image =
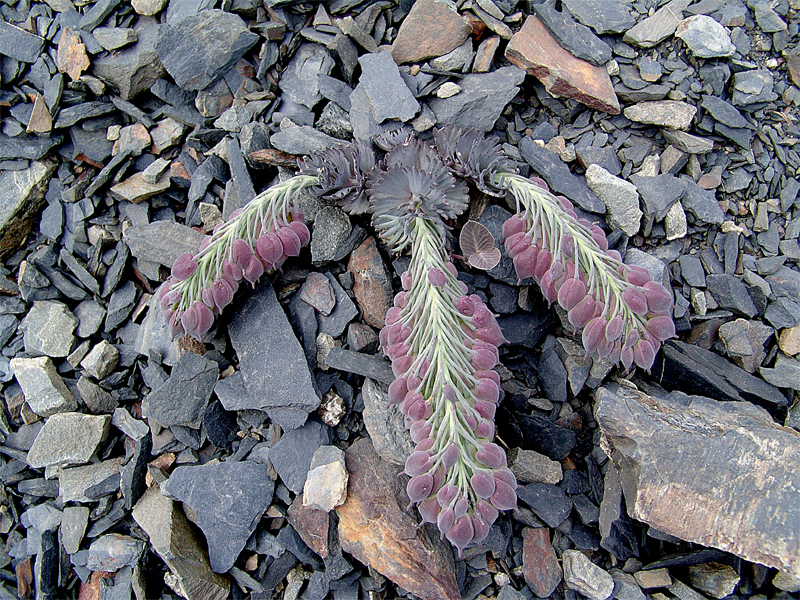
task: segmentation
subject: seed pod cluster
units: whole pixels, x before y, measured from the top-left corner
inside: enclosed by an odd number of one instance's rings
[[[505,452],[492,441],[495,432],[494,417],[500,394],[500,378],[493,369],[499,358],[498,348],[505,340],[494,316],[477,295],[466,296],[466,286],[458,280],[456,270],[443,248],[444,241],[435,225],[423,218],[416,218],[411,225],[412,259],[408,270],[400,277],[404,288],[395,298],[380,335],[382,346],[390,359],[396,379],[389,387],[389,402],[399,406],[416,447],[405,463],[405,473],[411,477],[407,485],[408,499],[417,504],[424,522],[436,523],[441,533],[461,552],[468,543],[483,541],[500,510],[509,510],[516,506],[516,479],[507,467]]]
[[[553,196],[541,180],[527,179],[515,175],[504,178],[520,207],[516,215],[507,220],[503,229],[506,254],[512,258],[519,280],[534,277],[548,303],[557,302],[567,312],[570,323],[577,329],[583,328],[582,341],[587,354],[616,363],[621,362],[627,370],[634,364],[646,370],[650,369],[662,342],[676,334],[672,314],[673,301],[671,293],[658,282],[653,281],[648,271],[640,267],[625,265],[617,251],[608,249],[608,242],[601,228],[584,218],[578,218],[571,203],[566,198]]]

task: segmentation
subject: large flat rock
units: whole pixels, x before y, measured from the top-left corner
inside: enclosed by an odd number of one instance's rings
[[[15,171],[3,171],[0,175],[0,258],[5,258],[19,249],[44,205],[44,194],[50,177],[57,164],[50,161],[35,161],[26,169]]]
[[[721,549],[751,561],[800,577],[800,432],[776,424],[766,411],[746,402],[720,402],[708,398],[675,393],[664,399],[651,397],[629,388],[601,387],[596,394],[596,415],[602,431],[612,450],[612,460],[618,468],[629,514],[660,531],[687,541]]]

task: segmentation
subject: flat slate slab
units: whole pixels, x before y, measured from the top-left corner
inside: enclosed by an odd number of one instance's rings
[[[219,375],[219,367],[215,362],[192,352],[184,352],[177,361],[168,380],[162,385],[145,396],[142,406],[143,415],[154,419],[163,426],[181,425],[197,429],[201,426],[203,415]]]
[[[707,398],[676,393],[666,398],[655,398],[616,385],[599,388],[595,398],[597,420],[613,451],[610,459],[621,470],[621,482],[630,516],[660,531],[687,541],[723,550],[800,578],[800,493],[800,432],[776,424],[767,412],[747,402],[720,402]]]
[[[8,255],[18,250],[25,237],[29,232],[44,205],[44,195],[50,176],[55,169],[56,163],[49,161],[35,161],[25,170],[0,172],[0,258],[4,258]],[[4,136],[0,135],[0,160],[7,158],[25,158],[25,153],[21,145],[25,140],[11,142],[9,150],[13,152],[15,148],[20,150],[20,154],[10,157],[3,156]],[[43,149],[42,155],[51,145],[43,146],[33,142],[36,148]],[[38,150],[27,154],[37,158]]]

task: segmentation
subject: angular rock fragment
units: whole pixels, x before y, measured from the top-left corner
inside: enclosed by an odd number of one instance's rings
[[[702,58],[711,58],[730,57],[736,52],[736,48],[731,40],[730,36],[724,27],[709,15],[693,15],[679,23],[675,32],[675,36],[684,41],[695,57]]]
[[[674,0],[658,9],[655,13],[639,22],[625,33],[622,41],[644,48],[653,47],[674,33],[683,18],[683,12],[690,4],[692,0]]]
[[[45,42],[44,38],[33,34],[4,20],[0,20],[0,54],[20,62],[33,63],[40,57]]]
[[[364,321],[369,325],[379,329],[383,327],[386,314],[392,302],[392,285],[391,278],[379,252],[374,237],[367,237],[361,245],[352,252],[348,264],[348,271],[354,275],[353,291],[357,301],[362,310]]]
[[[110,82],[115,86],[121,98],[125,100],[131,100],[140,93],[150,88],[165,72],[155,48],[156,43],[159,38],[161,25],[151,19],[143,19],[134,27],[137,37],[137,42],[121,50],[105,56],[97,57],[92,60],[91,72],[98,77]]]
[[[150,392],[142,402],[142,416],[153,419],[165,427],[180,425],[199,429],[210,397],[219,376],[219,367],[215,362],[192,352],[184,352],[175,365],[169,378],[164,384]],[[180,402],[176,402],[176,398],[180,398]]]
[[[635,185],[613,175],[597,164],[591,164],[586,171],[586,183],[594,194],[606,205],[609,223],[612,227],[620,230],[630,237],[638,233],[641,226],[642,212],[639,207],[639,195]]]
[[[523,533],[523,575],[527,584],[538,598],[549,598],[562,579],[562,570],[550,541],[549,529],[541,527],[542,528],[524,528]]]
[[[88,462],[106,436],[110,422],[110,415],[93,416],[72,412],[66,412],[53,415],[47,421],[38,434],[28,454],[27,461],[32,468],[39,468],[56,465],[80,464]]]
[[[346,500],[348,475],[346,471],[344,453],[340,449],[334,446],[322,446],[314,452],[303,490],[303,505],[309,509],[329,512]]]
[[[629,119],[636,122],[683,130],[688,130],[697,111],[696,107],[688,103],[669,100],[650,102],[643,102],[624,108],[624,115]]]
[[[388,51],[363,55],[359,60],[362,72],[359,82],[367,96],[373,112],[376,123],[380,124],[387,120],[396,119],[405,122],[413,118],[421,107],[401,77],[397,65]]]
[[[124,181],[117,184],[110,188],[111,194],[118,199],[137,204],[169,189],[170,185],[170,179],[169,175],[164,175],[154,183],[145,182],[144,173],[137,173]]]
[[[590,561],[583,553],[577,550],[566,550],[563,555],[564,580],[568,588],[578,591],[583,596],[592,600],[605,600],[611,597],[614,590],[614,581],[610,574]]]
[[[364,403],[363,420],[375,452],[384,460],[395,465],[402,466],[414,449],[414,445],[404,425],[404,417],[396,405],[389,406],[386,386],[382,386],[367,377],[362,387],[362,395]]]
[[[419,0],[414,4],[402,23],[392,46],[392,56],[397,64],[401,64],[421,61],[446,54],[461,45],[471,32],[471,27],[467,21],[458,14],[456,4],[450,0]]]
[[[125,242],[133,256],[140,260],[159,264],[169,268],[180,255],[186,253],[196,253],[203,238],[203,234],[181,224],[169,221],[156,221],[145,225],[128,227],[123,234]]]
[[[280,86],[284,98],[294,103],[303,105],[310,109],[314,107],[322,98],[320,90],[320,79],[329,75],[334,65],[333,61],[325,47],[315,44],[305,43],[300,45],[291,61],[281,75]]]
[[[26,351],[34,355],[43,355],[53,357],[65,357],[69,355],[75,342],[74,331],[78,324],[78,319],[73,315],[65,304],[55,301],[36,301],[26,317],[21,323],[19,328],[24,332],[24,341]]]
[[[800,486],[800,433],[777,425],[764,410],[745,402],[719,402],[702,397],[675,393],[666,398],[657,398],[616,386],[599,388],[596,397],[596,413],[601,429],[613,452],[611,458],[621,470],[626,502],[631,516],[675,537],[730,552],[747,560],[782,570],[797,577],[800,573],[800,518],[800,497],[793,491]],[[695,456],[706,457],[699,464]]]
[[[77,402],[57,372],[53,363],[49,357],[27,358],[11,358],[10,365],[13,372],[24,393],[26,402],[33,412],[45,418],[57,413],[77,410]]]
[[[301,427],[286,432],[270,451],[270,461],[286,486],[295,493],[302,493],[314,454],[319,447],[330,444],[331,440],[330,429],[317,421],[309,421]]]
[[[44,195],[51,175],[57,164],[49,160],[43,161],[36,160],[28,168],[16,171],[0,171],[0,259],[4,259],[20,248],[45,204]],[[41,152],[26,152],[19,146],[26,141],[17,137],[9,142],[7,150],[10,156],[5,156],[3,136],[0,136],[0,160],[7,158],[38,158],[58,140],[31,141],[32,146],[41,147]]]
[[[575,57],[589,62],[594,65],[601,66],[610,60],[612,56],[612,51],[611,47],[595,35],[588,27],[574,22],[567,11],[560,12],[555,10],[554,2],[534,5],[534,10],[536,15],[563,47],[567,49]]]

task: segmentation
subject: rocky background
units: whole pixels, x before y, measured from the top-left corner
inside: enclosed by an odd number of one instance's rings
[[[800,585],[800,247],[798,0],[550,1],[462,0],[287,2],[280,0],[2,0],[0,9],[0,335],[3,409],[0,414],[0,598],[136,598],[357,600],[400,597],[446,598],[671,600],[796,598]],[[456,562],[452,548],[408,510],[400,469],[411,447],[396,409],[387,410],[385,388],[393,374],[377,349],[377,333],[408,259],[388,256],[365,222],[307,197],[300,202],[313,231],[311,248],[253,291],[241,294],[208,343],[169,339],[152,296],[176,256],[196,249],[204,233],[274,181],[290,175],[297,156],[402,124],[421,134],[448,122],[492,132],[525,174],[536,174],[607,229],[612,246],[674,290],[678,339],[665,344],[651,373],[625,374],[587,358],[563,314],[547,308],[536,287],[518,286],[508,259],[487,274],[462,265],[462,279],[497,312],[509,344],[501,348],[504,398],[498,411],[498,430],[520,484],[518,511],[502,516],[485,542]],[[512,207],[475,196],[471,215],[496,234]]]

